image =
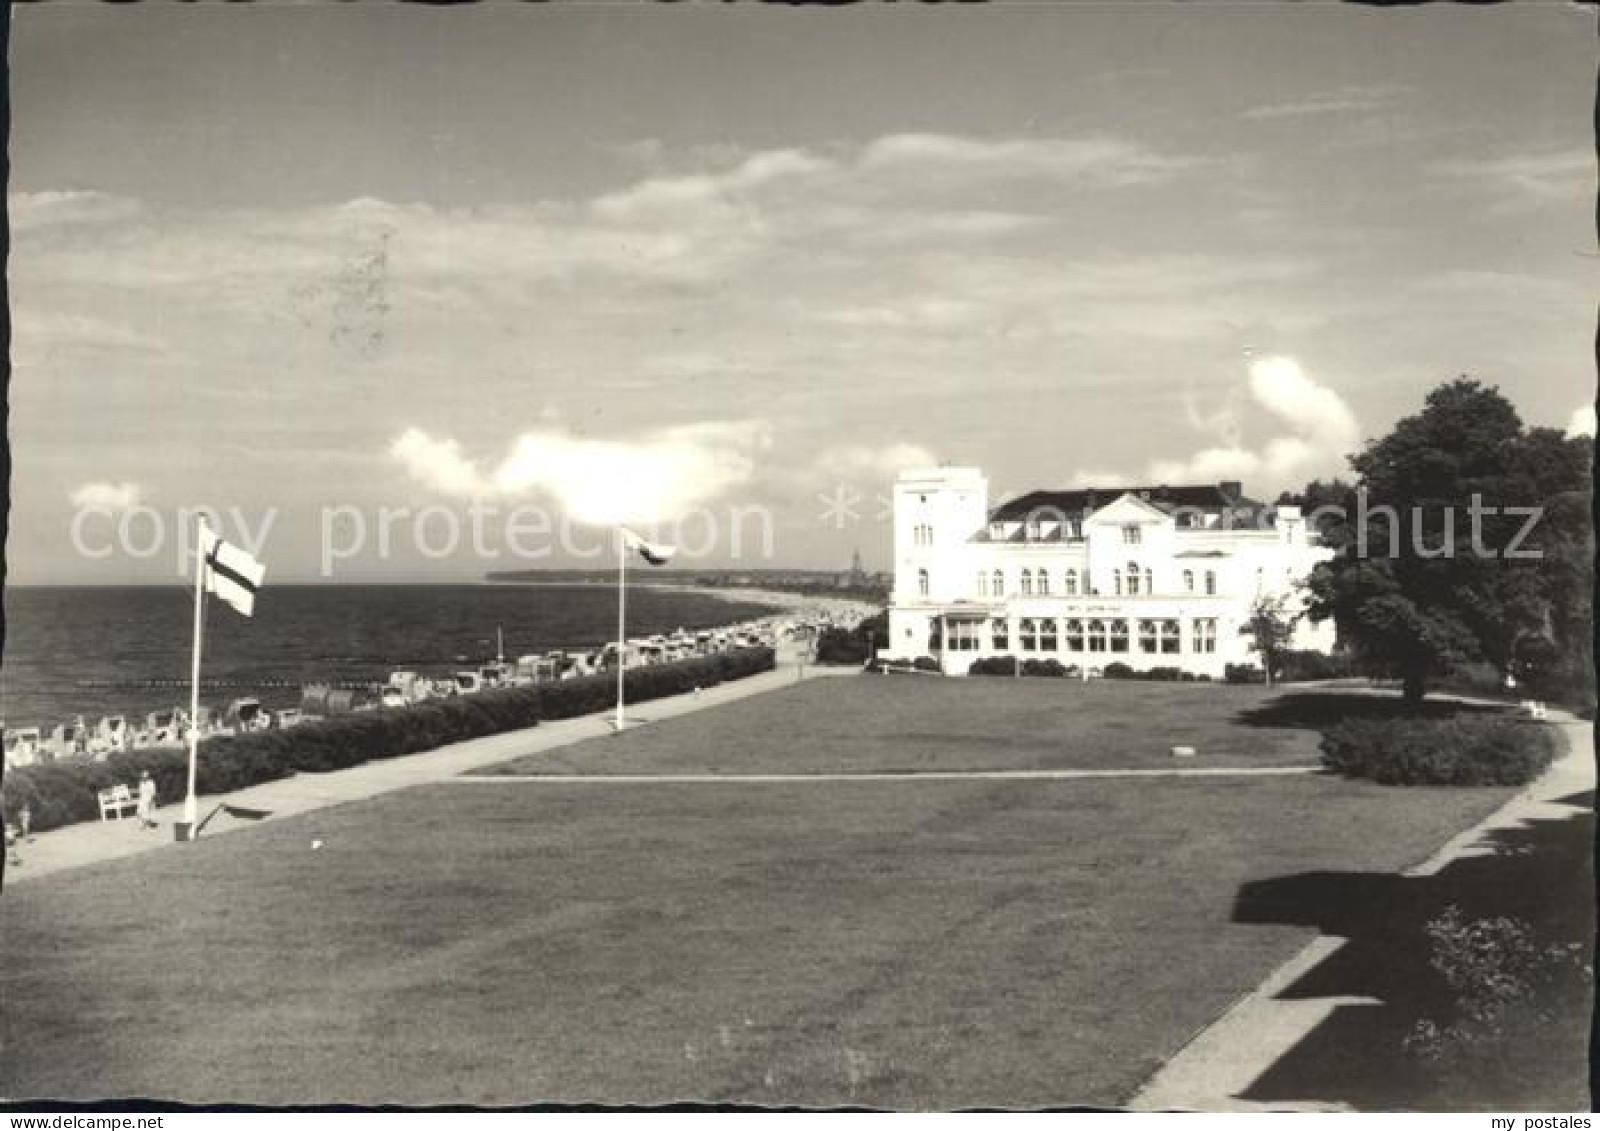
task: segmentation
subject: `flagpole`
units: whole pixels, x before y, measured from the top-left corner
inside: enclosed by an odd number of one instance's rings
[[[625,576],[627,551],[626,540],[619,529],[616,534],[618,551],[618,634],[617,641],[618,655],[617,700],[615,720],[615,730],[620,733],[624,724],[624,682],[626,658],[625,617]]]
[[[206,524],[204,516],[198,516],[195,560],[195,583],[191,678],[191,686],[187,791],[184,804],[184,822],[187,826],[187,838],[194,838],[197,819],[196,783],[197,779],[197,757],[199,741],[199,688],[203,634],[202,629],[205,560],[204,535]]]

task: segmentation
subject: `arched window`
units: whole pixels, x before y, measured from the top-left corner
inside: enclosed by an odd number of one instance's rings
[[[1129,628],[1127,620],[1115,620],[1110,623],[1110,651],[1124,653],[1129,651]]]
[[[1003,574],[1001,570],[995,569],[992,574],[992,592],[995,597],[1000,597],[1004,596],[1004,585]]]
[[[1028,569],[1021,570],[1020,581],[1020,591],[1021,595],[1027,596],[1032,594],[1032,571]]]
[[[929,595],[930,589],[929,573],[927,569],[920,569],[918,572],[918,589],[919,595],[925,597]]]
[[[1038,571],[1037,582],[1037,594],[1043,596],[1048,596],[1050,592],[1050,587],[1048,571],[1042,568]]]
[[[1038,627],[1036,621],[1030,618],[1023,618],[1019,623],[1018,631],[1021,651],[1029,652],[1038,651]]]
[[[1184,570],[1182,574],[1185,591],[1193,594],[1195,586],[1195,578],[1193,570]]]
[[[1077,619],[1067,619],[1065,623],[1065,650],[1072,653],[1081,653],[1084,649],[1085,636],[1084,631],[1084,621]]]
[[[1058,622],[1053,618],[1040,620],[1040,651],[1053,652],[1058,651]]]
[[[1008,648],[1008,626],[1006,620],[997,618],[991,621],[992,649],[997,652],[1005,652]]]
[[[1064,590],[1067,596],[1075,596],[1078,591],[1078,576],[1076,570],[1072,569],[1068,569],[1065,573],[1064,580]]]
[[[1146,567],[1144,571],[1144,590],[1146,594],[1154,594],[1153,575],[1151,568]]]
[[[1097,619],[1090,619],[1087,624],[1087,644],[1089,653],[1102,653],[1108,651],[1108,633],[1107,622]]]
[[[1216,576],[1214,571],[1209,570],[1205,572],[1205,591],[1206,595],[1216,595]]]
[[[1140,570],[1136,563],[1130,562],[1127,568],[1127,594],[1132,595],[1137,595],[1141,592],[1140,579]]]
[[[1115,595],[1122,595],[1123,591],[1123,575],[1121,569],[1113,569],[1113,590]]]

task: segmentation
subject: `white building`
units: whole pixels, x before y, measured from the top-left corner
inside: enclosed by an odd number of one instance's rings
[[[977,468],[938,467],[901,472],[894,489],[894,588],[891,598],[889,659],[936,658],[947,674],[965,674],[973,661],[986,655],[1057,660],[1065,666],[1093,671],[1117,660],[1139,670],[1165,666],[1221,678],[1226,664],[1261,664],[1242,628],[1259,596],[1287,594],[1291,612],[1303,607],[1295,584],[1332,551],[1313,545],[1298,507],[1268,506],[1244,496],[1237,481],[1201,486],[1036,491],[989,510],[987,480]],[[1293,646],[1331,650],[1333,626],[1299,620]]]

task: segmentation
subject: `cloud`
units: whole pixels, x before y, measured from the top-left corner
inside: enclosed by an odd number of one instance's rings
[[[1255,405],[1288,429],[1288,434],[1273,437],[1257,448],[1249,448],[1234,440],[1200,450],[1183,460],[1154,460],[1149,465],[1147,476],[1149,482],[1175,484],[1215,482],[1224,479],[1240,479],[1260,492],[1298,486],[1314,475],[1334,469],[1361,441],[1361,428],[1352,410],[1337,392],[1313,380],[1289,357],[1271,357],[1257,360],[1250,365],[1248,391]],[[1212,419],[1219,429],[1236,430],[1236,422]]]
[[[761,421],[697,423],[659,428],[629,440],[594,439],[551,427],[523,433],[492,471],[464,455],[458,441],[434,438],[417,428],[409,429],[391,444],[390,452],[417,482],[434,491],[460,497],[545,498],[577,520],[593,524],[666,522],[680,519],[753,479],[757,456],[770,446],[770,427]]]
[[[1575,199],[1591,199],[1595,191],[1596,158],[1593,151],[1556,149],[1475,159],[1454,159],[1432,163],[1428,169],[1436,176],[1478,185],[1500,194],[1502,206],[1528,206]]]
[[[935,466],[938,462],[932,451],[922,445],[906,442],[898,442],[880,446],[858,444],[833,446],[821,451],[811,465],[811,474],[814,478],[838,481],[871,480],[892,481],[902,470]]]
[[[130,198],[94,191],[11,192],[7,199],[10,226],[14,235],[46,228],[78,226],[96,226],[125,222],[138,217],[143,210],[139,202]]]
[[[490,482],[482,474],[477,465],[462,455],[460,444],[454,440],[439,440],[416,428],[410,428],[400,435],[390,446],[390,455],[404,465],[410,475],[429,490],[448,495],[474,497],[488,494],[492,489]]]
[[[70,503],[77,510],[125,511],[138,505],[143,493],[142,488],[136,483],[129,481],[114,482],[101,480],[85,482],[72,491],[69,496]]]
[[[1131,140],[1101,134],[1076,137],[983,139],[934,133],[909,133],[885,136],[869,144],[860,155],[858,169],[862,172],[893,170],[925,177],[967,180],[978,178],[1001,181],[1027,177],[1119,187],[1162,182],[1207,163],[1203,158],[1161,152]]]
[[[1581,405],[1574,409],[1568,421],[1565,432],[1568,437],[1595,437],[1597,430],[1597,417],[1595,405],[1591,402]]]
[[[737,208],[743,198],[778,182],[800,179],[834,169],[834,162],[798,149],[782,149],[757,152],[722,173],[649,178],[618,192],[602,195],[594,201],[593,211],[602,218],[627,222],[641,221],[686,212],[700,212],[713,207]]]
[[[162,352],[167,345],[157,336],[109,319],[86,314],[61,311],[43,312],[20,308],[13,316],[14,348],[24,355],[36,355],[58,349],[94,349],[116,351]]]
[[[1240,114],[1240,118],[1246,120],[1267,120],[1311,116],[1362,113],[1383,109],[1397,96],[1414,88],[1395,84],[1375,84],[1371,85],[1349,85],[1310,94],[1298,99],[1252,107]]]

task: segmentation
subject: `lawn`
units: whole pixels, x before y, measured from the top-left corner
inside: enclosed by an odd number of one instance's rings
[[[1318,764],[1318,732],[1296,718],[1277,718],[1270,709],[1281,697],[1260,687],[1100,680],[1086,683],[1057,678],[938,678],[864,676],[818,680],[718,708],[660,728],[647,727],[533,755],[480,773],[862,772],[1156,768],[1174,766],[1286,766]],[[1197,747],[1198,757],[1176,764],[1169,751],[1177,744]],[[648,703],[637,710],[648,719]]]
[[[1306,874],[1392,873],[1416,862],[1507,797],[1507,789],[1395,789],[1315,775],[1294,778],[757,784],[563,784],[488,780],[416,788],[18,886],[0,902],[0,1094],[12,1096],[162,1096],[194,1101],[474,1103],[703,1101],[938,1108],[977,1105],[1118,1104],[1196,1031],[1318,932],[1294,885]],[[1216,751],[1237,725],[1227,760],[1309,757],[1302,739],[1226,720],[1266,698],[1256,689],[1129,686],[832,679],[660,724],[587,749],[591,762],[649,742],[650,757],[684,757],[695,736],[771,768],[1108,764],[1088,738],[1119,734],[1127,764],[1167,764],[1163,748],[1183,732]],[[878,703],[886,717],[919,720],[918,733],[876,756],[861,719]]]

